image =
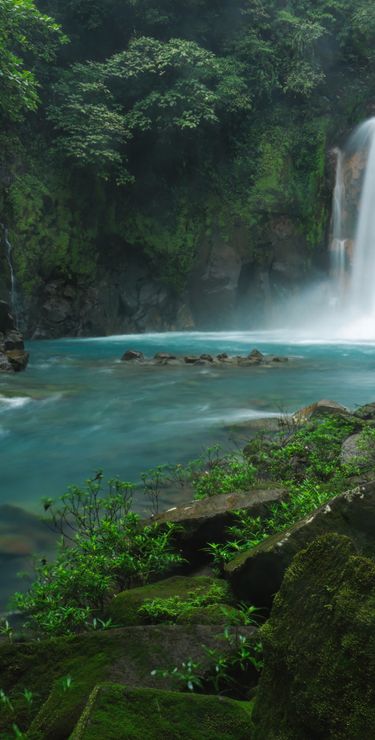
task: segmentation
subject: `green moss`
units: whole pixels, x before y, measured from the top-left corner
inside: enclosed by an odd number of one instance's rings
[[[177,624],[209,624],[216,625],[236,623],[240,620],[240,613],[238,610],[227,604],[211,604],[206,606],[187,609],[177,618]]]
[[[133,625],[149,623],[152,619],[140,610],[144,603],[159,599],[169,599],[175,597],[185,603],[189,601],[196,596],[205,596],[214,586],[222,592],[222,601],[229,598],[229,588],[223,580],[203,576],[195,577],[176,576],[155,583],[125,591],[117,595],[110,604],[108,613],[115,624],[128,625]]]
[[[262,629],[265,664],[258,691],[254,712],[255,736],[257,740],[312,740],[326,736],[336,740],[361,740],[375,736],[375,563],[355,554],[353,546],[348,538],[333,534],[320,538],[296,556],[286,574],[280,591],[275,600],[270,619]]]
[[[11,215],[10,238],[13,244],[13,254],[19,283],[26,294],[32,294],[40,287],[44,279],[59,276],[75,281],[93,279],[96,270],[97,252],[96,246],[98,223],[95,209],[90,220],[84,218],[84,198],[82,194],[80,198],[72,192],[72,186],[64,175],[54,168],[50,170],[35,161],[28,171],[14,181],[9,191],[8,202]]]
[[[0,714],[0,736],[10,729],[11,725],[15,720],[21,729],[26,729],[30,721],[40,709],[55,684],[48,707],[48,732],[43,724],[43,734],[41,729],[42,723],[37,721],[30,736],[35,738],[50,737],[56,739],[66,737],[67,716],[70,730],[76,721],[88,695],[95,683],[104,678],[116,652],[116,647],[112,638],[105,635],[92,635],[85,638],[58,639],[15,645],[1,645],[0,650],[0,685],[10,698],[14,707],[14,713]],[[26,688],[33,692],[33,703],[31,709],[27,707],[21,693]],[[63,690],[62,679],[67,676],[72,676],[72,686],[67,692]],[[43,711],[42,715],[43,721],[45,716]]]
[[[72,735],[70,740],[97,740],[104,737],[109,740],[142,740],[146,737],[150,740],[218,740],[234,740],[250,740],[251,706],[248,702],[239,702],[221,697],[188,695],[156,690],[140,689],[130,690],[118,685],[105,684],[95,688],[81,719]]]

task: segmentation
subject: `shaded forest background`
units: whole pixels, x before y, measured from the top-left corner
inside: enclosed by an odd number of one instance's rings
[[[332,194],[330,147],[340,143],[354,125],[375,111],[375,7],[371,0],[191,0],[184,4],[165,0],[0,0],[0,221],[8,228],[21,303],[20,314],[29,334],[48,336],[129,330],[204,327],[233,322],[251,293],[254,321],[259,319],[255,303],[265,303],[266,291],[286,292],[323,261]],[[0,288],[3,298],[10,291],[4,244]]]

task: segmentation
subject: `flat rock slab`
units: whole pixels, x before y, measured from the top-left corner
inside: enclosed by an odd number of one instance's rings
[[[32,729],[27,736],[31,740],[64,740],[69,737],[79,719],[90,694],[97,683],[104,681],[112,681],[129,687],[171,689],[176,689],[175,681],[171,677],[157,678],[150,673],[156,668],[169,669],[190,658],[208,668],[212,663],[203,646],[219,650],[223,655],[230,649],[222,638],[223,626],[193,625],[168,625],[164,624],[93,632],[81,636],[12,644],[0,644],[0,686],[11,699],[16,713],[0,712],[0,737],[11,735],[12,724],[16,722],[21,729],[26,729],[34,717]],[[25,687],[34,693],[30,717],[22,693]],[[249,637],[255,634],[255,627],[241,627],[241,633]],[[71,676],[70,688],[64,691],[63,678]]]
[[[80,720],[71,736],[71,740],[135,740],[216,740],[250,740],[249,728],[251,724],[251,704],[217,696],[206,696],[146,689],[133,690],[119,685],[106,683],[95,687]]]
[[[226,538],[226,529],[235,522],[234,511],[243,510],[254,517],[267,515],[270,505],[279,502],[287,497],[288,493],[285,489],[279,488],[272,489],[256,489],[243,493],[219,494],[192,502],[184,506],[173,508],[156,516],[154,520],[160,524],[171,522],[182,526],[182,530],[176,534],[178,544],[184,555],[193,561],[200,561],[208,558],[201,550],[210,542],[224,542]]]
[[[296,553],[318,537],[329,532],[334,532],[351,537],[361,553],[375,556],[375,480],[337,496],[289,529],[270,537],[256,547],[237,556],[225,565],[225,574],[229,581],[235,595],[256,605],[265,607],[269,606],[280,587],[285,572]]]

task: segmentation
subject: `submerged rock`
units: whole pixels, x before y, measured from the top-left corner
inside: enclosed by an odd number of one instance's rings
[[[121,356],[121,361],[127,362],[137,360],[141,361],[144,360],[144,356],[142,352],[133,350],[128,350]]]
[[[186,740],[233,740],[250,740],[249,729],[251,721],[251,704],[223,697],[188,694],[151,689],[130,689],[120,685],[106,683],[95,687],[80,720],[71,736],[71,740],[94,740],[94,738],[110,740],[136,740],[144,736],[148,740],[176,740],[180,738]]]
[[[226,538],[226,529],[235,522],[234,511],[244,510],[250,515],[255,517],[266,515],[271,504],[279,502],[287,497],[287,491],[282,488],[273,488],[271,489],[256,489],[243,493],[219,494],[194,501],[186,505],[173,508],[156,516],[153,520],[161,525],[167,522],[173,522],[179,526],[176,536],[178,546],[186,557],[193,562],[203,562],[209,558],[204,549],[209,542],[224,542]]]
[[[336,532],[351,537],[360,551],[367,555],[375,555],[375,480],[337,496],[290,528],[268,538],[255,547],[235,557],[225,567],[225,573],[237,598],[248,600],[258,606],[269,606],[280,587],[285,572],[296,553],[318,537],[329,532]]]
[[[335,738],[344,740],[363,740],[375,737],[375,563],[357,555],[350,539],[332,534],[317,540],[296,556],[286,574],[280,591],[275,600],[270,619],[262,629],[262,640],[264,648],[264,668],[258,689],[253,716],[255,728],[253,740],[276,740],[283,738],[290,740],[319,740],[323,738]]]

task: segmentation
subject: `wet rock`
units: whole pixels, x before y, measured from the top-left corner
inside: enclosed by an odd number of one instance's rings
[[[289,359],[288,357],[278,356],[273,356],[269,358],[268,358],[271,362],[278,363],[284,363],[289,361]]]
[[[237,556],[225,566],[225,573],[235,594],[241,599],[245,599],[259,606],[269,606],[280,587],[285,571],[298,551],[318,537],[329,532],[335,532],[351,537],[360,551],[367,555],[375,555],[375,481],[373,480],[337,496],[290,528],[267,539],[256,547]]]
[[[206,561],[208,557],[204,549],[209,542],[225,542],[227,527],[232,525],[235,520],[233,512],[239,510],[245,510],[254,517],[263,516],[268,512],[268,508],[272,503],[276,503],[287,497],[287,490],[280,488],[271,489],[255,489],[245,493],[219,494],[192,502],[187,505],[173,508],[156,516],[154,520],[160,524],[171,522],[180,525],[181,529],[176,535],[178,546],[190,561],[197,563]]]
[[[142,352],[133,350],[128,350],[121,356],[121,361],[127,362],[136,360],[140,361],[144,361],[144,356]]]
[[[274,602],[270,618],[261,631],[264,650],[264,667],[257,692],[253,716],[255,729],[251,737],[255,740],[278,738],[309,740],[321,738],[340,738],[350,740],[362,740],[375,737],[374,687],[375,683],[375,566],[373,561],[358,556],[352,542],[348,538],[332,534],[318,539],[296,556],[286,574],[281,589]]]
[[[177,358],[175,355],[164,352],[159,352],[154,355],[154,359],[156,360],[163,361],[176,360]]]
[[[199,356],[185,356],[184,358],[184,362],[187,364],[196,364],[199,360],[200,359]]]
[[[246,359],[253,361],[254,363],[258,363],[262,362],[265,358],[263,354],[258,350],[257,349],[253,349],[249,354]]]
[[[16,372],[24,370],[28,363],[29,355],[24,349],[24,344],[22,334],[16,330],[14,320],[9,311],[9,305],[0,300],[0,372]]]
[[[217,358],[219,361],[223,361],[229,359],[229,357],[227,353],[221,353],[217,355]]]
[[[14,368],[10,361],[9,361],[8,357],[4,352],[0,352],[0,372],[8,373],[12,373],[14,372]]]
[[[17,372],[25,370],[27,366],[29,359],[29,353],[25,351],[21,350],[9,350],[6,354],[11,365],[14,371]]]
[[[348,409],[335,401],[323,399],[299,410],[293,414],[293,420],[299,423],[303,423],[311,419],[321,416],[328,416],[332,415],[345,416],[351,415]]]
[[[6,351],[11,350],[24,350],[24,344],[22,335],[20,332],[13,330],[6,335],[4,341],[4,347]]]
[[[211,363],[215,360],[214,359],[210,354],[202,354],[200,357],[201,360],[204,360]]]

